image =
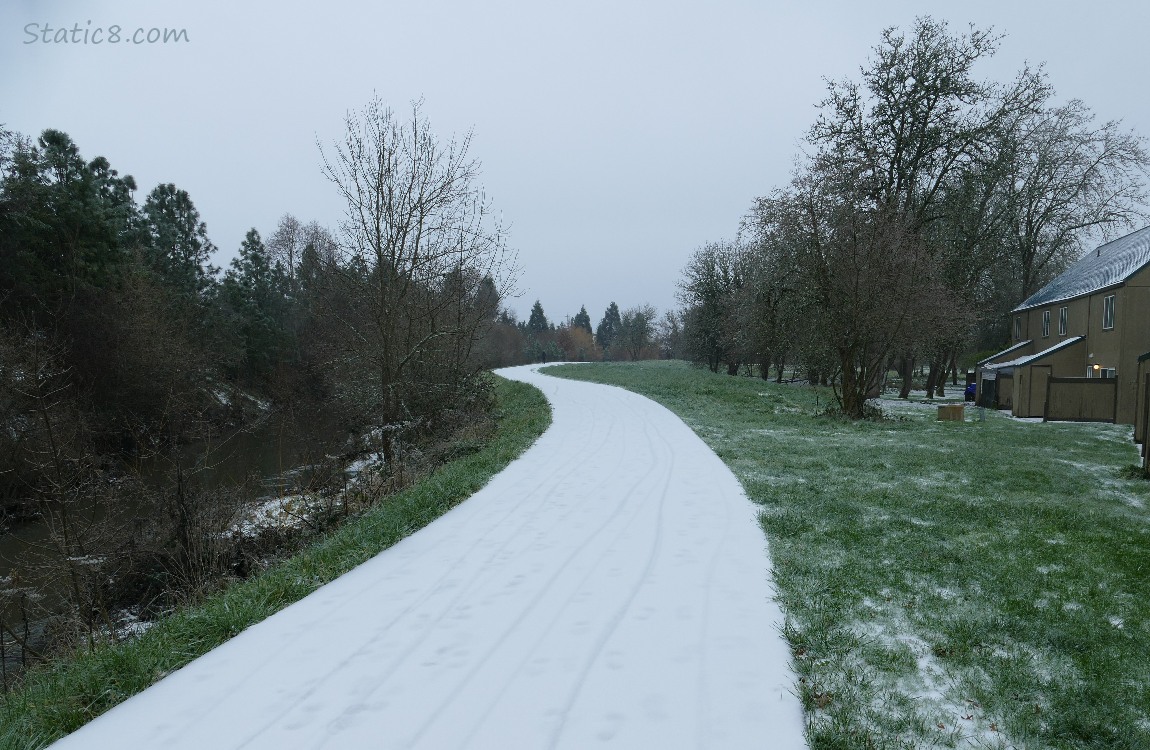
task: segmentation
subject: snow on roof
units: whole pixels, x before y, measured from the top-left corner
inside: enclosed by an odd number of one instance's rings
[[[977,362],[975,366],[978,367],[985,365],[992,360],[1033,343],[1032,340],[1024,340],[993,355]]]
[[[1022,357],[1005,362],[985,365],[985,369],[998,369],[1024,366],[1030,364],[1034,361],[1084,340],[1083,335],[1069,338],[1042,351],[1035,354]]]
[[[1063,273],[1011,311],[1016,312],[1089,294],[1123,282],[1150,263],[1150,227],[1146,227],[1125,236],[1102,245],[1074,263]]]

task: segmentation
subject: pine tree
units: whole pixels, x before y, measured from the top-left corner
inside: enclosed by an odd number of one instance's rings
[[[245,369],[251,375],[265,375],[269,373],[284,348],[283,314],[286,302],[282,291],[287,288],[287,279],[280,264],[272,265],[270,254],[254,227],[247,234],[241,246],[239,256],[233,260],[223,280],[222,294],[234,317],[236,331],[242,341]]]
[[[586,310],[585,306],[581,306],[579,313],[575,315],[572,321],[574,326],[584,329],[589,335],[593,334],[590,317]]]
[[[530,334],[537,335],[546,332],[551,328],[540,302],[537,300],[533,306],[527,324],[527,330]]]
[[[136,186],[131,176],[120,177],[103,156],[85,163],[72,139],[61,131],[46,129],[35,144],[0,129],[0,301],[7,307],[36,307],[58,303],[71,304],[79,287],[106,287],[120,276],[128,256],[125,250],[138,226],[138,213],[131,195]]]
[[[622,329],[622,322],[620,312],[616,303],[612,301],[606,310],[603,318],[598,325],[595,332],[595,339],[606,355],[609,348],[619,335]]]
[[[147,257],[149,264],[162,280],[171,287],[190,296],[198,296],[204,293],[211,284],[211,275],[215,270],[206,265],[214,247],[207,237],[204,223],[186,191],[177,189],[173,183],[158,185],[147,197],[143,209],[147,234]]]

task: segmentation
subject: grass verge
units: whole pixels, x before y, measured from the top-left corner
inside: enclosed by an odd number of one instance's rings
[[[597,364],[548,370],[549,374],[619,385],[657,400],[681,416],[736,473],[750,498],[762,506],[761,522],[769,541],[775,580],[813,749],[849,748],[1150,748],[1150,483],[1132,477],[1127,467],[1137,459],[1129,427],[1102,424],[1028,423],[988,411],[983,421],[937,422],[931,405],[886,401],[889,419],[854,423],[818,414],[830,397],[826,391],[713,374],[678,363]]]
[[[498,411],[496,433],[482,449],[448,463],[409,488],[389,498],[294,557],[257,576],[234,585],[196,606],[166,618],[136,639],[78,654],[73,658],[30,672],[22,686],[0,702],[0,749],[9,750],[39,748],[72,731],[199,656],[362,563],[432,521],[480,489],[494,475],[525,450],[550,425],[550,409],[542,393],[533,387],[499,378],[497,382]]]

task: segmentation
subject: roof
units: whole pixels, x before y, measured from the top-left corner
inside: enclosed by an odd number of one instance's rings
[[[1025,347],[1032,343],[1032,340],[1024,340],[993,355],[977,362],[975,366],[978,367],[985,365],[992,360],[1007,354],[1023,347]]]
[[[1150,263],[1150,227],[1147,227],[1102,245],[1074,263],[1063,273],[1011,311],[1016,312],[1093,293],[1121,283]]]
[[[1028,365],[1041,358],[1085,340],[1084,336],[1076,336],[1064,340],[1038,353],[1005,362],[985,365],[984,369],[996,369],[1019,367]]]

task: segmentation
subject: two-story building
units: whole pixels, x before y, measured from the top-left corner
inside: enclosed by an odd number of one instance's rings
[[[1012,311],[1010,347],[977,364],[978,403],[1010,409],[1016,417],[1135,423],[1140,355],[1150,351],[1150,226],[1096,248]]]

